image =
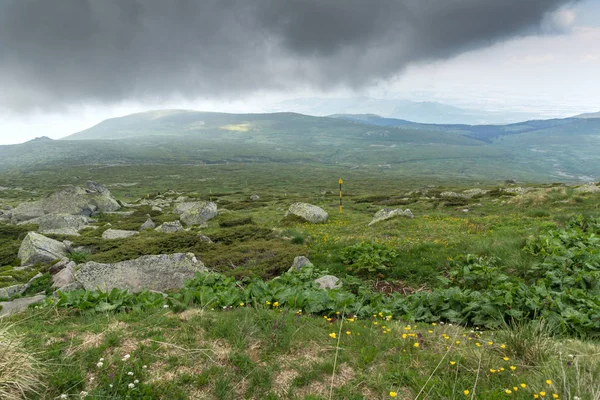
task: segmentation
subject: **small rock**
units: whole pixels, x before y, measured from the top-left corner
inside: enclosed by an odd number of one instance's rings
[[[166,233],[172,233],[177,232],[185,230],[184,229],[180,222],[181,221],[173,221],[171,222],[166,222],[155,228],[155,231]]]
[[[110,240],[111,239],[120,239],[129,237],[140,234],[139,233],[139,231],[119,230],[113,229],[109,229],[105,231],[104,231],[102,235],[102,239]]]
[[[153,229],[156,227],[155,223],[151,220],[153,219],[148,218],[142,225],[139,230],[141,231]]]
[[[163,212],[163,209],[161,207],[157,206],[152,206],[151,210],[153,211],[162,212]]]
[[[306,257],[304,256],[298,256],[296,257],[295,257],[292,265],[288,271],[289,272],[296,270],[294,271],[300,271],[304,266],[308,265],[312,265],[311,261]]]
[[[48,272],[52,275],[56,274],[65,268],[69,265],[72,264],[73,267],[75,267],[75,263],[74,262],[67,259],[64,259],[49,267]]]
[[[180,214],[180,221],[187,225],[200,225],[217,216],[217,205],[213,202],[202,201],[200,202],[186,202],[177,204],[174,209],[174,213]]]
[[[260,198],[261,197],[255,194],[254,194],[249,198],[253,201],[258,201]]]
[[[53,283],[52,287],[56,289],[60,289],[74,282],[75,280],[74,274],[75,272],[75,264],[76,263],[72,262],[67,264],[64,268],[57,273],[52,276]]]
[[[199,240],[203,242],[209,243],[213,243],[213,242],[209,237],[202,234],[199,235]]]
[[[395,218],[402,217],[413,219],[414,217],[410,209],[403,210],[397,209],[384,208],[380,210],[375,214],[373,219],[368,225],[370,226],[376,223],[387,220]]]
[[[293,216],[310,223],[316,224],[317,223],[326,223],[328,219],[328,214],[322,208],[306,203],[293,203],[289,208],[286,214],[286,217]]]
[[[314,282],[318,284],[320,289],[337,289],[342,287],[342,283],[337,277],[330,275],[326,275],[314,280]]]

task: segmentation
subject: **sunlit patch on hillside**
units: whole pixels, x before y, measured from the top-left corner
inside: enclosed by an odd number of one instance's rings
[[[230,124],[218,127],[220,128],[218,129],[233,131],[243,132],[247,132],[250,128],[250,124],[248,123],[243,123],[241,124]]]

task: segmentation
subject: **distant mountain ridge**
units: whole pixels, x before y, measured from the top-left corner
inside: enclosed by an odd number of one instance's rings
[[[490,124],[506,124],[535,119],[542,119],[541,115],[528,112],[506,111],[492,111],[464,108],[433,101],[416,101],[396,99],[379,99],[363,96],[347,98],[321,98],[317,97],[288,100],[275,105],[278,109],[312,115],[355,114],[375,114],[390,118],[402,119],[421,123],[434,124],[469,124],[473,125]]]

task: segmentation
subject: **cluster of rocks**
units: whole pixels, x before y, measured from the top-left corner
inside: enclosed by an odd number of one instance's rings
[[[22,203],[10,211],[12,224],[25,223],[38,223],[39,218],[49,215],[53,215],[62,216],[66,215],[90,217],[100,212],[109,212],[118,211],[121,207],[119,203],[115,200],[108,189],[101,185],[92,181],[88,181],[85,187],[68,186],[54,193],[43,199],[36,201]],[[52,227],[48,229],[61,229],[59,221],[64,221],[68,224],[67,228],[71,228],[79,224],[83,223],[83,220],[72,221],[63,217],[57,217],[56,221],[50,222],[43,220]]]

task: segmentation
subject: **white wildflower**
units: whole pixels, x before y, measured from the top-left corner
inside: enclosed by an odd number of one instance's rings
[[[134,383],[130,383],[129,385],[128,383],[128,388],[131,389],[132,389],[136,386],[135,385]]]
[[[127,374],[127,375],[132,376],[135,374],[131,371],[130,370]]]

